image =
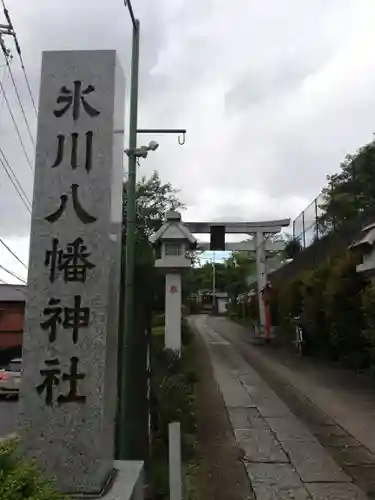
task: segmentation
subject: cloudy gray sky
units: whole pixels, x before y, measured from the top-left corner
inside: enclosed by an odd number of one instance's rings
[[[140,174],[147,174],[157,169],[163,178],[181,190],[181,197],[188,207],[185,219],[236,219],[251,220],[294,217],[319,193],[327,174],[336,171],[345,154],[353,151],[373,137],[375,110],[375,59],[372,52],[375,40],[375,3],[371,0],[225,0],[132,0],[135,12],[141,23],[139,127],[147,128],[188,128],[187,145],[180,147],[175,136],[153,137],[160,142],[160,148],[141,164]],[[122,0],[91,1],[85,0],[5,0],[20,40],[27,71],[36,97],[38,93],[41,50],[116,48],[128,79],[131,47],[131,22]],[[1,168],[0,175],[0,236],[27,262],[29,215]],[[0,97],[0,143],[28,195],[32,198],[32,175],[20,145],[6,105]],[[8,78],[4,84],[29,155],[33,159],[33,148]],[[35,118],[16,56],[13,69],[30,123],[35,131]],[[25,276],[23,267],[1,248],[0,257],[2,264]],[[1,272],[0,278],[11,280]],[[146,142],[152,137],[141,137]],[[12,49],[11,39],[6,39]]]

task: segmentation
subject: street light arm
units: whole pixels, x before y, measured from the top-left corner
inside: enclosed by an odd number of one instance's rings
[[[131,0],[124,0],[124,6],[128,8],[129,12],[133,25],[134,29],[137,29],[138,27],[138,25],[136,21],[131,3]]]

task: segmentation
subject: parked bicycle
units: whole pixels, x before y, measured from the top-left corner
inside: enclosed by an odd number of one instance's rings
[[[295,316],[297,317],[291,317],[293,323],[295,328],[295,339],[293,342],[297,351],[298,355],[301,356],[303,355],[305,351],[306,343],[302,324],[301,323],[300,316]]]

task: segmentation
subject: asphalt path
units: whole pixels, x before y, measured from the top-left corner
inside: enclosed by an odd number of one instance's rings
[[[8,434],[15,432],[16,422],[17,402],[12,400],[8,400],[0,399],[0,438],[5,436]]]

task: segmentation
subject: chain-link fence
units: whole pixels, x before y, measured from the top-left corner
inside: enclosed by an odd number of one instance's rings
[[[313,200],[297,217],[293,222],[293,238],[298,239],[304,249],[322,237],[322,233],[318,223],[319,218],[322,214],[323,210],[321,208],[323,201],[323,196],[321,194]]]

